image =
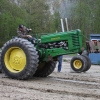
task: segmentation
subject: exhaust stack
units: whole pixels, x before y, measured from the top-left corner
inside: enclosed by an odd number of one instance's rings
[[[63,19],[61,19],[61,24],[62,32],[66,31],[64,30],[64,26]]]

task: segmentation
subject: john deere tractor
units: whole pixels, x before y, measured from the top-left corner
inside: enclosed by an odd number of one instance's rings
[[[88,70],[89,70],[91,65],[90,60],[87,55],[82,54],[82,34],[80,30],[78,29],[76,30],[64,32],[54,33],[43,35],[42,35],[39,37],[37,36],[35,43],[30,43],[32,42],[25,39],[19,38],[17,37],[13,38],[7,42],[3,45],[2,50],[0,56],[1,64],[3,72],[9,77],[11,78],[23,80],[32,78],[33,76],[42,77],[46,77],[51,74],[54,70],[56,66],[56,62],[58,61],[58,56],[63,55],[65,55],[78,53],[81,55],[74,56],[71,60],[70,64],[72,69],[76,72],[84,72]]]

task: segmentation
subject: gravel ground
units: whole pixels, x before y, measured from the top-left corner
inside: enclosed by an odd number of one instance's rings
[[[59,74],[57,71],[57,66],[55,69],[53,73],[49,76],[45,78],[35,77],[32,78],[34,79],[24,81],[20,80],[17,80],[11,79],[7,77],[2,73],[0,75],[0,100],[100,100],[100,65],[92,65],[90,70],[85,73],[72,73],[70,66],[70,61],[71,57],[66,56],[68,57],[63,56],[65,57],[63,58],[67,60],[63,62],[62,70]]]

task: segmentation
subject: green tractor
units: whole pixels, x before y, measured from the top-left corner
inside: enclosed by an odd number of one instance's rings
[[[33,44],[29,41],[25,39],[19,38],[17,37],[13,38],[7,42],[3,45],[2,50],[0,54],[0,61],[2,68],[3,72],[10,78],[22,80],[29,79],[34,76],[41,77],[46,77],[51,74],[54,70],[56,66],[56,62],[58,61],[58,56],[63,55],[73,54],[76,53],[80,53],[80,55],[78,55],[72,58],[70,64],[72,69],[76,72],[84,72],[90,69],[91,64],[90,60],[87,55],[82,54],[82,34],[80,30],[78,29],[76,30],[75,30],[64,32],[54,33],[50,34],[42,35],[38,38],[37,36],[36,41],[36,42],[37,43]]]

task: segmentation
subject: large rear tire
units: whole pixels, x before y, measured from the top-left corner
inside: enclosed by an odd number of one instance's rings
[[[51,74],[54,70],[56,66],[56,62],[52,61],[54,62],[48,61],[50,62],[43,62],[39,63],[38,69],[37,70],[34,76],[41,77],[46,77]]]
[[[2,68],[5,74],[11,78],[24,80],[25,79],[30,79],[35,73],[37,69],[38,63],[38,55],[36,49],[32,43],[27,40],[20,38],[16,38],[9,40],[7,43],[6,42],[2,48],[1,58],[1,62]]]
[[[78,73],[85,71],[83,70],[86,69],[87,65],[87,62],[85,57],[80,55],[76,55],[78,56],[75,56],[72,58],[70,63],[72,70]]]

